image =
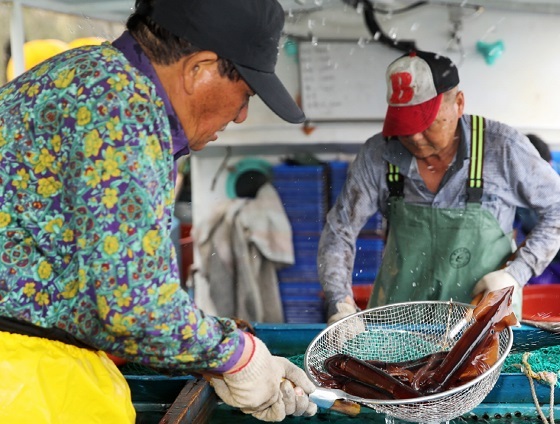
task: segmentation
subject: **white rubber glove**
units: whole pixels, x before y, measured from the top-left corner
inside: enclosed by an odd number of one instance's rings
[[[336,347],[340,352],[344,351],[346,343],[365,332],[365,325],[361,317],[357,317],[349,318],[348,322],[345,321],[344,323],[331,330],[328,336],[330,345]],[[338,312],[332,315],[328,320],[328,325],[332,325],[341,320],[355,313],[359,310],[352,299],[346,299],[346,301],[338,302],[336,306]]]
[[[355,313],[359,310],[352,299],[347,298],[343,301],[337,303],[336,306],[337,312],[328,318],[327,324],[330,325],[346,317]]]
[[[211,382],[218,396],[228,405],[239,408],[244,412],[252,415],[256,418],[265,421],[281,421],[288,415],[297,413],[314,415],[317,407],[309,401],[308,395],[315,390],[314,384],[309,380],[304,371],[285,358],[273,356],[261,340],[251,336],[247,339],[254,341],[254,350],[249,360],[245,365],[233,372],[223,374],[223,380],[218,378],[212,378]],[[284,400],[285,393],[288,399]],[[293,390],[288,390],[289,385]]]
[[[522,287],[512,275],[505,270],[501,269],[501,270],[494,271],[487,274],[480,279],[475,286],[472,292],[472,296],[474,297],[481,293],[484,295],[492,291],[498,290],[506,287],[513,286],[514,290],[512,297],[512,309],[519,321],[522,316]]]

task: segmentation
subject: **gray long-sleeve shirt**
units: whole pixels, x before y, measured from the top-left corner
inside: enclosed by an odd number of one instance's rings
[[[404,196],[405,202],[437,208],[465,208],[471,135],[471,115],[465,115],[460,119],[461,139],[457,154],[444,177],[437,192],[430,193],[419,174],[416,160],[397,139],[385,140],[380,133],[367,140],[350,166],[345,184],[335,204],[328,214],[318,249],[318,265],[319,277],[325,292],[329,316],[336,312],[335,305],[347,296],[352,297],[352,272],[355,256],[355,243],[360,231],[370,217],[379,210],[386,217],[389,192],[386,180],[387,162],[394,163],[405,177]],[[539,221],[514,259],[505,268],[521,284],[525,284],[530,277],[541,274],[560,248],[560,175],[544,160],[526,137],[514,128],[495,121],[486,120],[483,175],[484,187],[482,206],[494,215],[505,233],[512,232],[516,207],[532,208],[539,214]]]

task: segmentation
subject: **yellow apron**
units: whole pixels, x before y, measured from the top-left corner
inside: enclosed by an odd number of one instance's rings
[[[103,351],[94,351],[39,337],[33,337],[5,332],[0,332],[0,423],[15,424],[75,424],[80,423],[119,424],[134,423],[136,414],[132,403],[130,389],[124,377]]]

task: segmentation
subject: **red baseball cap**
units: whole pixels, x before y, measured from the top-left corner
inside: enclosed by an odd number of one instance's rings
[[[443,93],[459,85],[459,78],[457,68],[449,58],[429,52],[416,51],[400,57],[390,64],[386,73],[388,107],[382,132],[385,137],[411,135],[424,131],[429,127],[436,117],[440,107]]]

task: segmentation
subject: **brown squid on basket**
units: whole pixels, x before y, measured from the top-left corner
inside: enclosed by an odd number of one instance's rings
[[[336,389],[340,389],[351,395],[357,396],[368,399],[375,399],[388,400],[393,398],[389,394],[376,388],[347,377],[333,376],[329,374],[319,371],[315,368],[311,366],[311,371],[320,383],[321,386]]]
[[[337,354],[325,360],[325,368],[330,374],[336,378],[347,378],[367,385],[386,394],[392,399],[405,399],[418,397],[422,394],[381,369],[361,360],[345,354]]]
[[[399,362],[390,362],[375,360],[364,360],[368,363],[387,372],[390,375],[406,383],[412,383],[415,376],[418,371],[427,367],[430,369],[437,367],[444,359],[448,352],[446,350],[432,354],[426,355],[416,359]]]
[[[350,394],[370,399],[408,399],[442,392],[463,384],[482,374],[499,360],[499,334],[503,329],[516,323],[517,319],[511,311],[511,302],[513,286],[488,293],[480,302],[473,311],[474,322],[463,334],[450,351],[442,351],[413,360],[395,363],[373,360],[364,361],[349,355],[337,354],[324,360],[324,367],[328,374],[312,370],[320,384],[326,387],[339,388]]]
[[[473,314],[475,321],[465,332],[453,347],[439,366],[432,372],[425,374],[421,380],[413,383],[414,387],[427,394],[438,393],[449,389],[454,382],[464,373],[468,371],[467,367],[472,367],[472,362],[477,355],[483,354],[484,350],[495,346],[487,340],[494,334],[502,330],[507,326],[515,324],[517,320],[511,310],[511,300],[513,292],[513,286],[491,292],[484,297],[474,310]]]

